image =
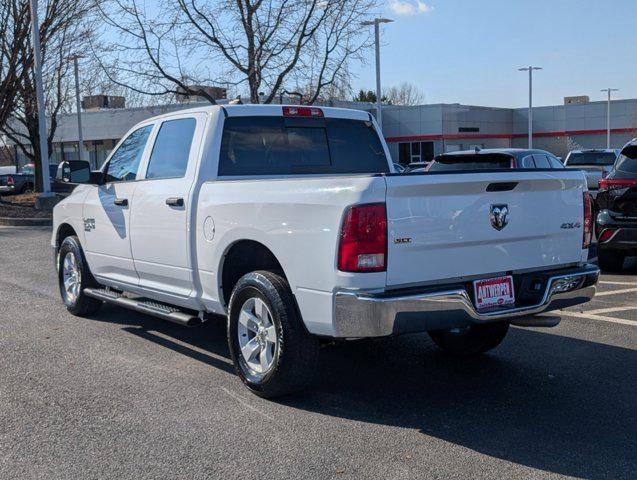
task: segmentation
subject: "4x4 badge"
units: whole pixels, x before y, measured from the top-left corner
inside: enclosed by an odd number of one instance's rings
[[[86,218],[83,220],[84,224],[84,230],[88,232],[89,232],[94,229],[95,229],[95,220],[92,218]]]

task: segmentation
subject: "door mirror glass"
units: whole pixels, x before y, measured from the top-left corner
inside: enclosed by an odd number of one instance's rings
[[[87,183],[91,183],[91,172],[90,165],[87,161],[74,160],[69,161],[65,161],[61,163],[57,173],[57,178],[62,180],[62,182],[76,184]]]

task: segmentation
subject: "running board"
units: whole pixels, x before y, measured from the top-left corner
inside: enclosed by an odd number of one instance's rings
[[[203,322],[198,316],[187,313],[175,307],[147,299],[139,298],[135,299],[129,298],[117,291],[97,288],[85,288],[83,293],[88,296],[111,304],[120,306],[142,313],[147,314],[181,325],[190,327],[199,325]]]

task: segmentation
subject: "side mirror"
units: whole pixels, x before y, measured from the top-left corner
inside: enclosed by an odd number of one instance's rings
[[[90,166],[89,162],[80,160],[71,160],[69,161],[63,161],[60,165],[56,177],[58,179],[65,183],[76,184],[100,184],[98,176],[101,176],[101,172],[91,172]]]

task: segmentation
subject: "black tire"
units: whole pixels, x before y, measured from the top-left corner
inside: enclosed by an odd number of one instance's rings
[[[88,315],[97,312],[104,302],[89,297],[84,294],[84,288],[91,287],[98,287],[99,285],[91,273],[86,262],[79,240],[76,236],[68,236],[62,241],[57,258],[58,279],[61,296],[66,307],[69,312],[74,315],[81,316]],[[64,264],[65,260],[69,254],[72,254],[77,266],[79,286],[77,295],[69,295],[66,291],[64,283]]]
[[[318,365],[319,345],[318,339],[307,332],[303,324],[288,283],[281,275],[268,271],[256,271],[244,275],[237,283],[233,290],[229,304],[228,327],[228,343],[230,352],[237,374],[250,391],[263,398],[274,398],[300,391],[312,381]],[[276,333],[276,342],[273,346],[272,364],[268,371],[260,373],[252,369],[242,354],[239,342],[239,318],[242,307],[258,298],[267,305],[269,317]]]
[[[598,264],[601,270],[614,272],[621,271],[624,263],[625,255],[621,251],[609,249],[598,249]]]
[[[34,185],[30,183],[25,183],[27,184],[24,184],[20,191],[21,194],[30,193],[34,191]]]
[[[464,328],[445,330],[430,331],[429,334],[436,345],[443,350],[454,355],[463,356],[477,355],[488,351],[499,345],[505,337],[509,328],[509,322],[496,322],[478,325],[471,325]]]

